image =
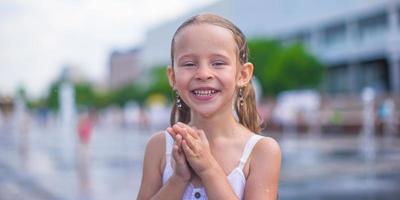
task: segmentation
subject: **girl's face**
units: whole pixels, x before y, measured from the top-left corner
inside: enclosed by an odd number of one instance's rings
[[[241,84],[240,77],[237,72],[242,66],[237,58],[237,46],[232,34],[229,30],[215,25],[207,24],[192,24],[182,29],[175,37],[174,52],[174,67],[168,69],[168,73],[171,85],[179,94],[182,99],[191,109],[194,112],[204,116],[209,116],[224,108],[232,109],[232,100],[234,96],[236,86]]]

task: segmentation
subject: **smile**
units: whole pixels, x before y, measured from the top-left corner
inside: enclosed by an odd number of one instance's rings
[[[200,88],[198,89],[192,90],[191,92],[195,99],[199,101],[208,101],[212,99],[220,91],[212,88]]]
[[[216,90],[194,90],[191,92],[195,95],[200,96],[210,96],[216,93],[217,92],[219,91]]]

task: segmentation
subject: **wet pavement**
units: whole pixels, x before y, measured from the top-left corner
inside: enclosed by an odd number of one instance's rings
[[[28,133],[22,134],[12,129],[4,128],[0,129],[0,200],[7,200],[51,200],[94,200],[111,199],[120,200],[135,199],[138,191],[141,177],[144,148],[150,135],[150,131],[138,131],[134,129],[117,129],[101,127],[95,127],[89,148],[77,145],[76,138],[63,135],[58,127],[43,128],[37,127],[31,127]],[[277,138],[280,142],[284,153],[279,195],[281,199],[400,199],[400,139],[391,140],[389,144],[384,143],[382,138],[373,139],[375,147],[373,151],[363,151],[363,144],[357,134],[342,136],[329,134],[323,137],[312,137],[304,136],[281,139]]]
[[[374,141],[375,150],[365,152],[363,147],[364,143],[361,138],[355,135],[348,136],[326,136],[322,138],[310,138],[306,136],[297,139],[290,144],[282,147],[285,153],[282,165],[282,172],[280,186],[280,195],[281,199],[322,199],[326,200],[335,199],[380,199],[384,200],[399,199],[400,195],[400,144],[398,139],[394,140],[389,144],[385,144],[382,138],[375,138]]]
[[[21,136],[10,131],[2,131],[0,135],[0,199],[7,200],[39,199],[43,200],[52,199],[62,200],[85,199],[135,199],[139,187],[144,149],[149,134],[139,133],[129,130],[120,129],[116,130],[101,128],[95,129],[89,149],[80,146],[75,142],[68,143],[62,142],[65,138],[56,127],[45,129],[36,127],[31,129],[27,141],[21,142]]]

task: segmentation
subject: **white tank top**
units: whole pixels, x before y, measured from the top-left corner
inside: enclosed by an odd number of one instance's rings
[[[241,199],[243,199],[244,190],[245,188],[246,180],[245,176],[243,172],[243,168],[252,150],[255,145],[263,136],[257,135],[253,135],[247,142],[241,157],[239,165],[231,171],[227,178],[233,190],[237,196]],[[165,184],[172,175],[173,171],[171,164],[172,159],[172,150],[174,141],[172,137],[165,130],[166,146],[166,163],[163,174],[163,184]],[[208,199],[206,195],[204,187],[200,187],[196,188],[190,183],[186,187],[182,200],[206,200]]]

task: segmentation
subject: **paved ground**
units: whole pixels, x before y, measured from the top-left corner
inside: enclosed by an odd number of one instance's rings
[[[91,199],[95,200],[110,199],[120,200],[135,199],[140,182],[143,152],[147,140],[150,135],[148,131],[136,131],[128,129],[95,128],[90,149],[81,148],[74,142],[73,137],[67,137],[61,133],[59,128],[55,127],[46,128],[32,127],[27,135],[17,134],[15,130],[4,128],[0,129],[0,200],[37,200],[60,200]],[[362,147],[371,144],[361,142],[357,135],[345,137],[341,136],[307,137],[308,136],[278,138],[282,147],[284,154],[280,187],[280,199],[397,199],[400,195],[400,140],[392,140],[390,146],[383,143],[381,138],[373,139],[376,148],[372,151]]]
[[[306,136],[287,142],[281,141],[282,147],[285,153],[283,163],[280,187],[281,199],[346,199],[398,199],[400,196],[400,146],[399,140],[394,140],[389,144],[384,144],[382,138],[374,138],[375,151],[364,147],[367,146],[373,146],[373,144],[365,144],[363,139],[354,135],[349,137],[326,136],[322,138],[310,138]]]

